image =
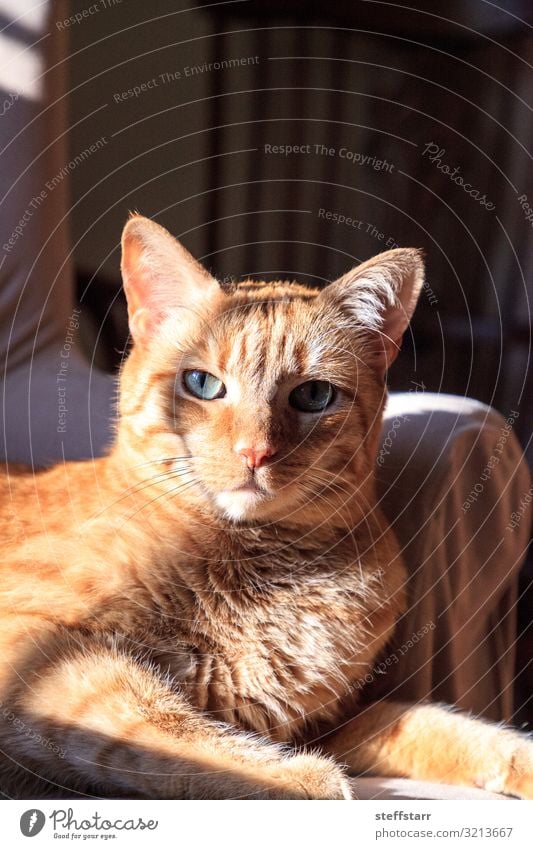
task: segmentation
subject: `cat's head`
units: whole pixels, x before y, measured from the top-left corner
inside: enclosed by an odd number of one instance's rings
[[[312,508],[324,512],[357,490],[362,504],[370,496],[385,393],[385,372],[397,354],[423,282],[423,262],[417,249],[390,250],[362,264],[322,290],[293,283],[265,283],[249,281],[222,287],[164,228],[140,216],[133,216],[124,228],[122,269],[133,349],[122,373],[119,443],[134,464],[161,476],[161,484],[204,510],[237,522],[280,520]]]

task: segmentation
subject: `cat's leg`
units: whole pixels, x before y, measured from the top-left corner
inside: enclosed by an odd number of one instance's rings
[[[195,710],[164,681],[155,670],[118,653],[104,649],[84,649],[58,658],[50,665],[25,673],[26,687],[3,702],[4,711],[0,713],[0,746],[18,766],[68,788],[101,787],[104,795],[140,795],[152,798],[204,798],[349,799],[348,783],[342,770],[333,760],[309,754],[290,755],[280,747],[214,722]]]
[[[444,783],[478,787],[533,800],[533,742],[529,737],[513,730],[470,717],[445,706],[428,704],[403,704],[383,700],[364,708],[359,715],[321,742],[325,751],[335,756],[338,761],[347,764],[349,772],[366,772],[383,776],[398,776]]]

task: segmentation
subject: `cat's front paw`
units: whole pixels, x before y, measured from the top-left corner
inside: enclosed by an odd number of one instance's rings
[[[504,785],[503,792],[509,795],[518,796],[519,798],[533,800],[533,741],[530,739],[522,738],[511,755],[506,781]]]
[[[474,785],[489,791],[526,799],[533,799],[533,741],[530,737],[509,729],[502,730],[498,729],[492,741],[492,746],[488,747],[481,766],[474,778]]]
[[[352,798],[349,783],[343,769],[333,762],[323,757],[307,754],[292,756],[284,762],[283,773],[280,777],[280,794],[289,793],[283,798],[303,799],[348,800]]]

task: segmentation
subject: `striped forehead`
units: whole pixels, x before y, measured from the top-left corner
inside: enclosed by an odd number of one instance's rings
[[[301,305],[291,301],[265,300],[244,304],[224,314],[219,331],[216,335],[216,362],[221,372],[245,379],[247,383],[268,392],[278,381],[290,375],[306,373],[312,360],[309,342],[309,334],[305,332],[308,322],[302,320]]]

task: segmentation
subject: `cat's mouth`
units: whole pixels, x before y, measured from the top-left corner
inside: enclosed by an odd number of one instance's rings
[[[274,495],[261,486],[254,478],[236,487],[226,489],[218,492],[215,498],[218,507],[222,509],[228,517],[238,520],[252,517],[264,503],[273,499]]]
[[[261,487],[257,483],[255,480],[252,480],[234,488],[225,491],[227,492],[244,493],[261,493],[267,495],[266,491]]]

